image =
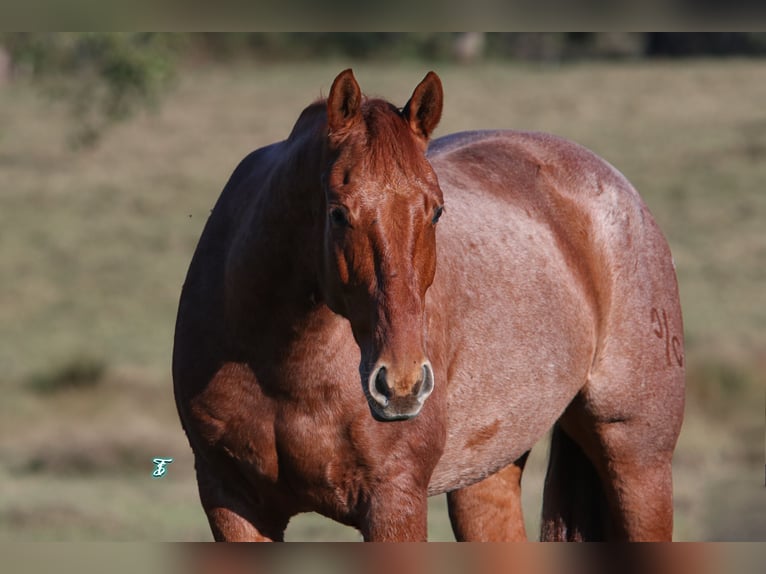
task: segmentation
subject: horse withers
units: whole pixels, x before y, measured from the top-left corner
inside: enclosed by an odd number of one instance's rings
[[[582,147],[548,134],[509,131],[455,133],[428,143],[442,113],[443,91],[438,75],[429,72],[403,108],[363,96],[350,69],[337,76],[327,98],[306,107],[286,140],[253,151],[237,166],[209,218],[188,271],[179,306],[173,360],[175,395],[180,418],[194,453],[201,501],[216,540],[281,540],[290,517],[311,510],[358,529],[370,541],[426,540],[427,497],[446,492],[450,517],[457,540],[525,540],[519,481],[531,447],[553,427],[549,466],[545,486],[541,537],[545,540],[669,540],[672,534],[671,460],[682,419],[684,392],[683,330],[675,272],[666,241],[634,188],[610,165]]]

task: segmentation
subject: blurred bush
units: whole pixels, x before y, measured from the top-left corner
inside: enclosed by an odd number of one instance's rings
[[[716,419],[724,419],[730,416],[737,416],[744,401],[756,401],[762,398],[762,386],[758,383],[761,376],[757,366],[742,364],[717,358],[699,359],[687,370],[687,396],[699,406],[705,410],[708,415]]]
[[[174,77],[176,58],[186,43],[186,37],[182,35],[147,33],[5,33],[0,36],[0,44],[10,60],[8,72],[12,78],[27,78],[33,81],[48,95],[70,107],[76,122],[72,143],[79,145],[94,144],[107,127],[132,116],[137,110],[155,105]]]
[[[77,355],[73,356],[65,362],[53,366],[46,370],[31,375],[27,381],[28,387],[40,393],[50,393],[70,389],[81,389],[95,387],[103,380],[107,367],[103,360],[87,355]]]

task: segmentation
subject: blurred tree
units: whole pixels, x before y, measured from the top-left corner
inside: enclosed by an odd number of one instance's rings
[[[456,59],[462,63],[470,63],[477,60],[483,56],[486,40],[486,33],[480,32],[466,32],[458,34],[453,43],[453,53]]]
[[[758,32],[725,32],[721,33],[699,32],[692,33],[646,33],[646,45],[645,52],[647,56],[674,57],[705,56],[754,56],[766,54],[766,33]]]
[[[2,33],[0,37],[0,45],[10,60],[9,73],[12,78],[29,77],[47,94],[69,105],[77,122],[71,142],[77,145],[93,145],[106,128],[133,115],[137,110],[153,107],[174,77],[176,55],[187,40],[186,36],[150,33]]]

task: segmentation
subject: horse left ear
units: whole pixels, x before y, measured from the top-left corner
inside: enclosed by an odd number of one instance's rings
[[[436,73],[430,71],[415,89],[410,99],[403,109],[403,114],[413,132],[424,141],[428,139],[440,120],[443,106],[443,91],[440,79]]]
[[[360,88],[351,69],[346,69],[337,76],[332,85],[327,101],[328,126],[331,137],[342,133],[353,125],[361,116],[361,107],[362,97]]]

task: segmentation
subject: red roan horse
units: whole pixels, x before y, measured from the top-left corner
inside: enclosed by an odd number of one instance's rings
[[[287,139],[252,152],[236,168],[210,217],[193,258],[182,293],[176,329],[173,368],[177,408],[195,456],[200,497],[216,540],[281,540],[291,515],[311,510],[358,529],[368,541],[426,540],[427,496],[447,493],[451,521],[457,540],[524,540],[519,481],[529,449],[553,427],[540,537],[545,540],[669,540],[672,534],[671,459],[681,424],[684,399],[683,331],[676,277],[667,243],[636,191],[621,174],[586,149],[550,135],[509,131],[466,132],[427,142],[441,116],[443,96],[440,78],[429,72],[402,110],[383,100],[364,98],[350,69],[336,77],[327,99],[305,108]]]

